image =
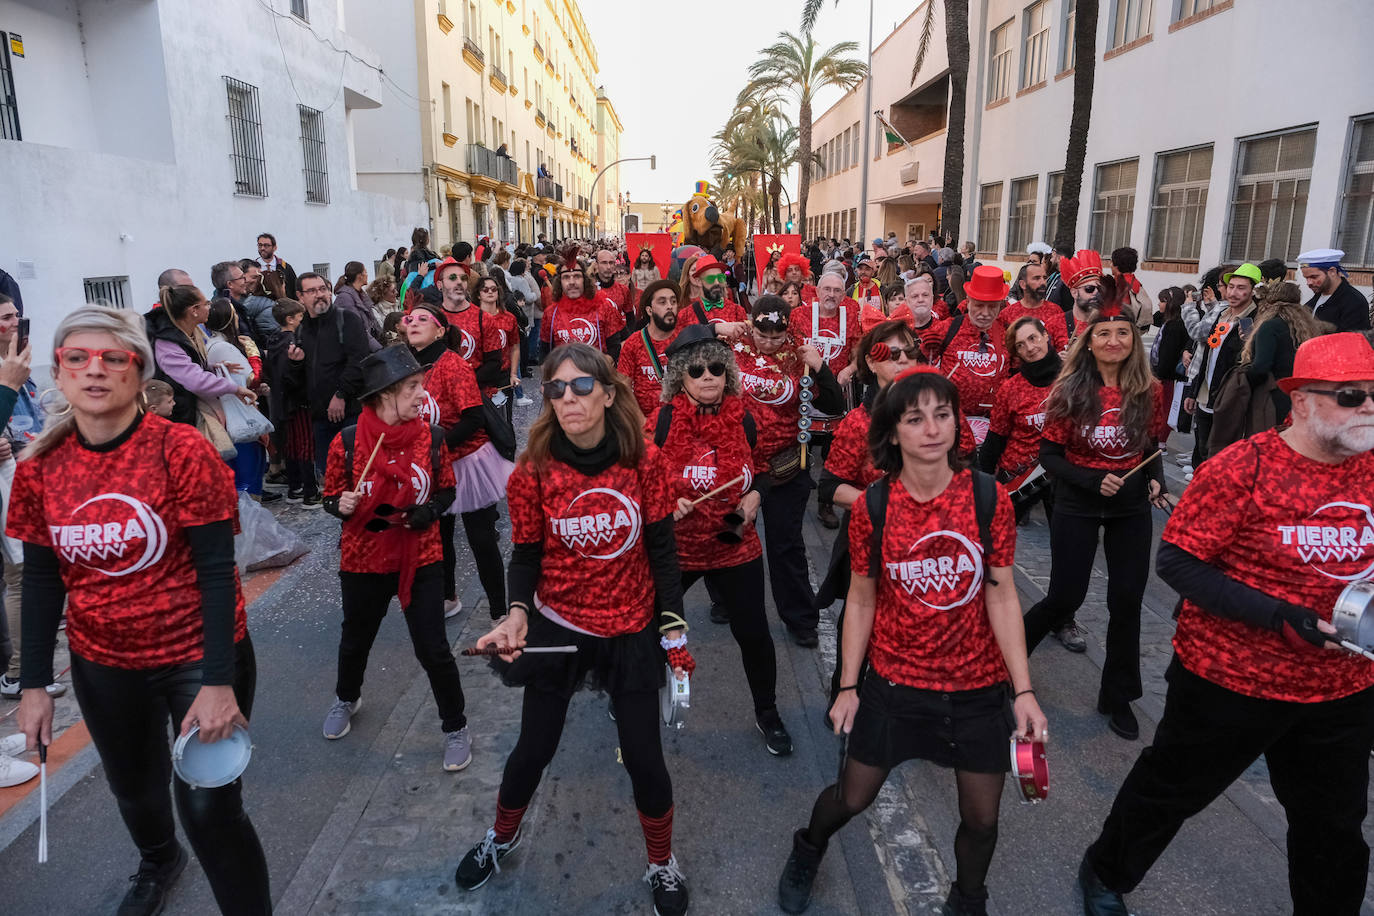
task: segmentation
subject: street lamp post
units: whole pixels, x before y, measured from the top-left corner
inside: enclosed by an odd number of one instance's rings
[[[591,187],[589,195],[590,206],[594,206],[596,200],[595,189],[601,178],[612,168],[621,163],[631,161],[650,161],[652,170],[656,170],[656,153],[648,157],[629,157],[616,160],[600,170]],[[597,224],[598,218],[594,211],[592,215],[593,221],[593,237],[599,237]]]

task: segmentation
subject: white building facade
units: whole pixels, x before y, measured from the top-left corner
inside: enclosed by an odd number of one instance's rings
[[[211,6],[192,0],[0,0],[0,161],[6,217],[0,224],[0,265],[19,281],[41,361],[55,325],[70,310],[90,300],[143,311],[155,301],[157,275],[167,267],[185,268],[208,295],[212,263],[256,255],[256,236],[263,231],[276,235],[279,254],[299,272],[317,269],[334,279],[348,260],[362,261],[370,270],[388,247],[409,243],[411,230],[428,222],[419,167],[418,101],[392,82],[381,58],[356,38],[350,12],[368,13],[367,0],[228,0]],[[389,178],[369,189],[355,157],[354,130],[368,119],[406,110],[389,122],[393,155]],[[390,16],[410,17],[404,4]]]
[[[1101,0],[1094,99],[1075,240],[1104,254],[1129,245],[1141,254],[1140,279],[1152,294],[1167,286],[1188,284],[1212,266],[1278,257],[1295,267],[1298,252],[1326,246],[1344,249],[1353,284],[1369,289],[1374,265],[1374,59],[1368,54],[1360,25],[1369,21],[1370,7],[1361,0],[1316,0],[1300,9],[1280,0]],[[1073,34],[1076,0],[984,0],[970,4],[970,61],[962,239],[975,241],[980,260],[1016,270],[1032,240],[1054,242],[1073,94]],[[912,151],[885,143],[874,129],[868,236],[891,229],[904,237],[909,219],[892,217],[883,196],[893,192],[888,159],[920,161],[920,173],[910,192],[939,203],[944,133],[914,143]],[[908,36],[897,55],[875,52],[873,105],[901,129],[914,44]],[[862,86],[817,121],[817,142],[862,122]],[[1300,21],[1327,23],[1320,43],[1296,57],[1279,41],[1284,28]],[[915,89],[947,84],[943,31],[938,30]],[[857,168],[836,198],[818,207],[814,191],[808,216],[859,204]],[[918,28],[926,10],[923,3],[897,33]]]

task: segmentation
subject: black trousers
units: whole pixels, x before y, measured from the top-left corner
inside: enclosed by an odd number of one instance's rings
[[[776,708],[776,660],[775,649],[768,627],[764,603],[763,558],[755,558],[742,565],[707,571],[682,571],[682,586],[684,594],[697,580],[704,578],[709,592],[713,586],[728,614],[731,631],[740,651],[756,714]]]
[[[1102,882],[1122,894],[1134,890],[1186,820],[1206,808],[1262,754],[1267,762],[1272,787],[1287,816],[1288,873],[1294,916],[1355,916],[1360,913],[1369,870],[1369,849],[1361,833],[1367,807],[1370,750],[1374,740],[1374,688],[1337,700],[1308,704],[1259,699],[1237,694],[1189,672],[1176,658],[1170,663],[1165,710],[1151,746],[1143,751],[1119,791],[1098,839],[1089,848],[1087,858]]]
[[[312,431],[314,439],[314,465],[319,476],[322,480],[326,472],[327,461],[329,449],[333,440],[344,427],[357,422],[357,416],[347,417],[337,424],[326,419],[312,419]]]
[[[1109,619],[1099,701],[1110,708],[1142,696],[1139,660],[1139,646],[1141,605],[1149,574],[1150,550],[1153,535],[1151,515],[1147,506],[1142,512],[1126,516],[1106,518],[1077,516],[1055,511],[1050,525],[1052,566],[1047,595],[1027,612],[1024,618],[1028,653],[1049,633],[1070,622],[1086,597],[1097,549],[1099,529],[1108,568],[1107,605]]]
[[[417,570],[412,587],[411,604],[402,610],[416,657],[427,674],[439,711],[443,730],[450,733],[466,726],[465,700],[457,667],[445,628],[441,564],[431,563]],[[397,594],[399,576],[395,573],[353,573],[340,571],[343,616],[338,656],[338,670],[335,693],[338,699],[353,703],[360,697],[369,654],[392,597]]]
[[[794,630],[815,630],[820,617],[814,606],[815,597],[810,584],[808,566],[802,528],[810,492],[814,485],[809,470],[800,472],[787,482],[773,485],[763,500],[761,508],[765,529],[764,543],[772,592],[779,616],[788,628]]]
[[[478,576],[488,600],[490,615],[493,620],[505,615],[507,609],[505,573],[496,527],[499,516],[498,508],[495,505],[461,514],[466,536],[476,564]],[[443,587],[445,599],[451,600],[457,597],[455,535],[458,518],[445,514],[440,520],[440,534],[443,551]]]
[[[623,763],[631,781],[636,808],[648,817],[663,817],[673,805],[672,788],[661,747],[659,699],[657,691],[636,691],[611,695]],[[501,805],[509,809],[526,808],[538,785],[544,770],[552,760],[560,742],[571,694],[530,686],[524,690],[519,738],[505,766],[499,796]]]
[[[174,736],[201,687],[202,667],[200,662],[137,670],[102,665],[71,654],[74,691],[126,827],[145,861],[166,863],[174,854],[173,794],[184,830],[205,872],[219,908],[224,914],[267,914],[272,910],[267,863],[256,832],[242,805],[242,780],[217,788],[191,788],[172,772],[168,724]],[[234,694],[244,717],[251,718],[257,669],[252,644],[246,636],[236,647]]]
[[[1197,407],[1192,416],[1192,427],[1195,440],[1192,463],[1194,468],[1198,467],[1209,457],[1208,446],[1208,441],[1213,423],[1213,415]]]

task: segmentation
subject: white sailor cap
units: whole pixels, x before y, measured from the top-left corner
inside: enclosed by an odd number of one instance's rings
[[[1046,255],[1052,253],[1051,246],[1044,242],[1037,241],[1032,243],[1026,248],[1027,254],[1035,254]]]
[[[1298,258],[1300,264],[1320,269],[1329,269],[1338,266],[1346,253],[1336,249],[1327,248],[1325,249],[1316,249],[1301,253]]]

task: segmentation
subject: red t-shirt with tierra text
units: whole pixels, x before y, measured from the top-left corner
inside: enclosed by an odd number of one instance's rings
[[[625,326],[625,317],[613,303],[603,295],[598,294],[592,299],[585,298],[574,300],[566,297],[551,304],[545,311],[541,328],[541,338],[555,346],[576,342],[587,344],[605,352],[608,339]]]
[[[450,326],[458,329],[459,337],[456,347],[458,353],[475,372],[480,367],[485,353],[500,348],[500,341],[497,324],[491,317],[483,314],[480,306],[473,304],[459,313],[443,309],[443,314]]]
[[[127,440],[107,452],[85,448],[72,433],[42,456],[17,462],[7,529],[8,536],[55,551],[67,596],[67,634],[72,652],[92,662],[127,669],[146,669],[198,661],[203,657],[202,601],[185,529],[237,518],[233,473],[196,428],[147,413]],[[236,573],[235,642],[247,636],[244,604]]]
[[[1290,447],[1276,431],[1270,430],[1229,446],[1200,466],[1167,524],[1162,539],[1219,568],[1231,578],[1271,596],[1310,609],[1329,622],[1337,596],[1351,582],[1374,576],[1374,453],[1365,452],[1333,466],[1305,458]],[[1350,652],[1293,646],[1278,633],[1214,615],[1185,599],[1173,641],[1179,660],[1188,670],[1231,691],[1251,697],[1305,703],[1335,700],[1374,686],[1374,663]]]
[[[732,346],[740,373],[742,392],[749,399],[748,406],[758,425],[758,443],[761,454],[770,459],[797,443],[799,412],[799,380],[805,368],[804,362],[793,347],[785,345],[773,354],[763,354],[753,346],[751,337],[736,341]]]
[[[920,335],[922,345],[932,357],[934,363],[959,389],[961,409],[969,416],[989,416],[997,388],[1008,375],[1008,358],[1003,341],[1004,327],[996,322],[987,332],[982,332],[965,316],[956,316],[947,321],[934,324]],[[959,327],[942,353],[933,352],[941,346],[954,321],[959,321]]]
[[[675,337],[676,333],[662,341],[654,340],[650,335],[649,340],[657,357],[657,368],[644,344],[645,333],[636,332],[626,339],[621,349],[617,365],[618,372],[629,379],[638,405],[646,417],[652,415],[659,407],[662,388],[659,367],[666,368],[667,360],[665,353],[667,348]]]
[[[540,470],[527,461],[517,465],[508,482],[507,495],[513,542],[542,544],[542,566],[535,598],[574,626],[604,638],[638,632],[648,624],[654,608],[655,589],[642,534],[644,527],[670,517],[675,507],[667,484],[670,471],[657,449],[649,442],[638,468],[627,468],[617,463],[595,475],[587,475],[551,457]]]
[[[1031,385],[1019,371],[1002,383],[995,396],[991,416],[989,431],[1006,438],[1006,445],[999,461],[999,467],[1014,474],[1034,466],[1038,461],[1039,449],[1045,422],[1045,403],[1051,388]]]
[[[1102,386],[1099,390],[1100,418],[1094,426],[1075,429],[1071,420],[1065,419],[1046,423],[1043,430],[1043,438],[1065,446],[1065,456],[1072,463],[1081,467],[1103,470],[1116,474],[1129,470],[1138,464],[1144,456],[1143,449],[1129,445],[1130,437],[1121,421],[1122,396],[1119,388]],[[1150,432],[1146,442],[1158,442],[1162,432],[1167,430],[1166,413],[1162,398],[1162,388],[1157,380],[1151,380],[1153,411],[1148,422]]]
[[[1014,559],[1016,534],[1011,501],[1000,485],[992,526],[992,555],[984,558],[976,516],[971,472],[959,471],[942,494],[929,502],[919,504],[897,479],[891,483],[883,535],[881,572],[876,584],[876,610],[867,655],[875,671],[888,680],[916,688],[945,691],[978,689],[1007,680],[1004,659],[994,636],[985,606],[984,589],[989,567],[1010,567]],[[872,526],[865,498],[853,504],[849,531],[852,573],[867,576],[870,572]]]
[[[446,350],[425,372],[425,397],[419,416],[424,422],[437,425],[447,430],[457,424],[463,411],[483,404],[472,368],[452,350]],[[470,454],[489,439],[485,430],[478,430],[455,448],[447,449],[450,460],[455,460]]]
[[[873,466],[867,440],[871,422],[871,417],[866,406],[861,405],[853,409],[837,424],[832,442],[825,459],[825,470],[852,486],[865,487],[882,476]],[[958,451],[961,456],[972,456],[978,448],[974,433],[967,419],[961,412],[958,417],[959,433]]]
[[[792,310],[789,316],[789,332],[793,341],[799,345],[804,343],[815,347],[836,375],[851,362],[851,351],[861,337],[861,307],[852,299],[846,298],[841,301],[835,314],[828,316],[822,314],[819,304],[808,305],[804,304]]]

